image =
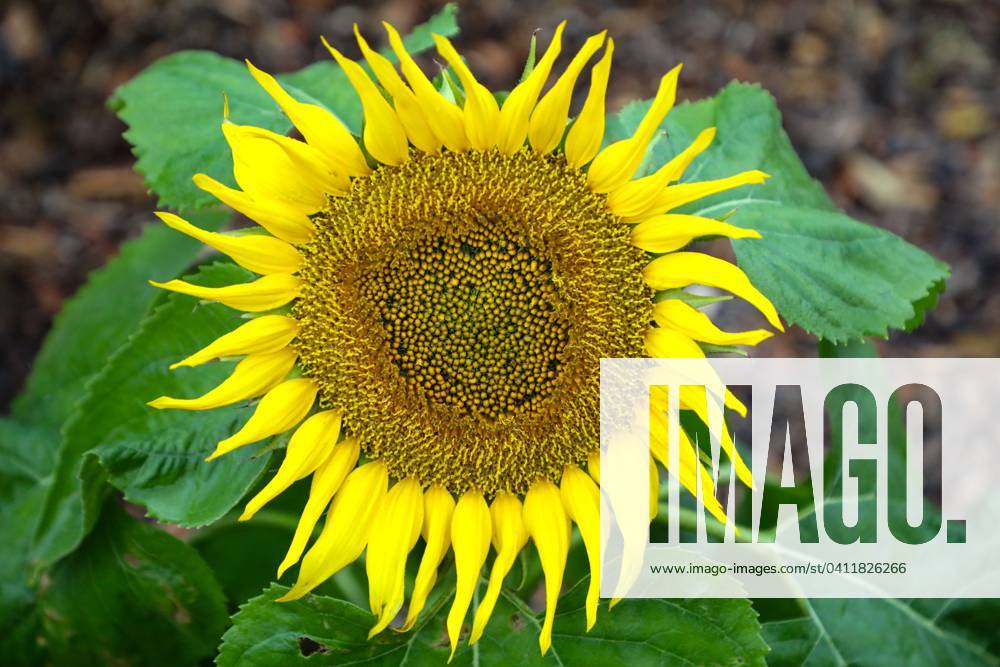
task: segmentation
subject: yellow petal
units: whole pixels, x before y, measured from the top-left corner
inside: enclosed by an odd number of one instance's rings
[[[266,141],[277,145],[284,153],[286,159],[290,161],[297,175],[303,179],[308,187],[326,194],[345,193],[350,187],[350,179],[341,172],[331,169],[322,152],[311,145],[297,139],[273,132],[269,130],[252,126],[235,126],[228,123],[228,127],[236,127],[244,134],[258,141]]]
[[[551,646],[552,630],[557,603],[561,587],[569,546],[569,521],[563,507],[559,489],[549,481],[542,479],[533,483],[525,497],[524,506],[524,520],[526,528],[537,549],[545,578],[545,592],[546,602],[545,615],[539,638],[539,645],[543,656]]]
[[[253,414],[238,432],[218,443],[216,449],[206,460],[210,461],[243,446],[289,430],[294,427],[302,420],[312,407],[319,387],[314,379],[297,378],[286,381],[270,390],[259,402]]]
[[[644,338],[645,349],[651,358],[676,358],[705,359],[705,353],[696,342],[684,334],[674,330],[657,327],[650,327],[646,332]],[[730,390],[726,389],[725,396],[725,405],[745,416],[747,409]],[[705,374],[714,380],[719,381],[718,377],[706,362]]]
[[[251,195],[228,187],[204,174],[197,174],[192,178],[196,186],[209,193],[228,206],[251,219],[276,237],[293,244],[304,244],[312,238],[314,227],[306,212],[299,208],[280,201],[268,200],[256,200]]]
[[[567,21],[563,21],[557,26],[552,39],[544,55],[538,61],[528,76],[511,91],[500,110],[499,121],[497,129],[497,146],[502,153],[510,155],[518,151],[523,145],[528,132],[530,116],[540,93],[547,80],[553,65],[561,50],[561,38]]]
[[[493,564],[486,592],[480,601],[475,613],[469,643],[473,644],[479,640],[490,618],[501,591],[504,579],[512,567],[518,554],[524,546],[528,537],[523,522],[521,503],[515,495],[505,492],[499,492],[490,508],[493,528],[493,542],[497,555]]]
[[[284,458],[277,472],[262,490],[255,495],[247,504],[239,520],[244,521],[249,520],[268,502],[282,493],[295,482],[311,474],[327,460],[340,432],[342,416],[338,411],[328,410],[316,413],[307,419],[296,431],[291,438],[285,450]]]
[[[528,136],[531,145],[536,153],[547,154],[554,150],[559,144],[565,131],[573,92],[577,80],[584,66],[603,43],[606,31],[591,36],[576,55],[556,82],[540,101],[531,115]]]
[[[420,534],[424,508],[420,483],[414,479],[405,479],[397,483],[384,498],[374,518],[367,549],[366,570],[369,582],[370,607],[377,620],[368,635],[369,640],[387,627],[402,606],[404,599],[404,578],[407,555],[413,549]]]
[[[656,517],[658,513],[659,503],[659,473],[654,460],[650,457],[649,474],[649,521],[652,522]]]
[[[590,162],[597,153],[603,140],[605,125],[605,98],[614,46],[613,40],[609,37],[603,58],[591,69],[590,89],[581,111],[567,134],[564,151],[567,162],[572,167],[579,168]]]
[[[350,436],[334,446],[326,461],[315,472],[312,478],[308,500],[302,512],[287,553],[277,571],[279,579],[287,569],[298,562],[313,531],[318,520],[349,473],[354,469],[359,457],[360,449],[358,441]]]
[[[716,127],[710,127],[702,130],[691,144],[680,153],[669,161],[661,170],[667,173],[667,183],[679,180],[696,157],[709,147],[717,134]]]
[[[465,130],[471,147],[480,150],[488,150],[496,145],[497,133],[500,111],[493,94],[484,86],[477,81],[449,40],[441,35],[433,35],[439,53],[455,71],[459,78],[466,96],[463,114]]]
[[[342,68],[362,102],[364,114],[364,124],[363,137],[365,147],[372,156],[381,163],[397,167],[409,158],[409,147],[407,135],[395,112],[362,68],[355,62],[345,57],[328,43],[325,38],[321,38],[324,45]]]
[[[179,362],[173,364],[168,368],[172,370],[182,366],[194,367],[222,357],[275,352],[287,347],[298,332],[298,322],[294,318],[276,315],[264,315],[250,320],[236,329],[220,337],[205,347]]]
[[[396,113],[411,143],[424,153],[437,154],[440,150],[442,142],[433,131],[426,117],[424,109],[413,92],[405,84],[390,61],[370,47],[355,24],[354,29],[355,35],[363,55],[382,86],[392,97]]]
[[[416,577],[406,618],[400,630],[406,631],[412,628],[424,606],[437,578],[437,568],[447,553],[451,538],[451,525],[455,502],[450,493],[438,484],[432,484],[424,494],[424,508],[422,533],[425,543],[425,547]]]
[[[675,101],[677,81],[681,67],[679,64],[661,79],[659,90],[650,107],[632,137],[615,142],[604,148],[594,159],[588,170],[588,184],[594,192],[607,193],[621,186],[631,178],[641,164],[650,141]]]
[[[180,399],[163,396],[147,403],[152,407],[159,409],[171,408],[176,409],[203,410],[226,406],[258,396],[268,391],[285,379],[295,363],[298,354],[292,349],[285,348],[275,352],[251,354],[237,364],[232,374],[218,386],[198,398],[192,399]]]
[[[446,625],[451,648],[449,662],[454,655],[462,625],[478,584],[479,575],[488,553],[492,532],[490,512],[481,492],[470,490],[461,496],[452,515],[451,531],[452,547],[455,555],[456,577],[457,584],[454,600],[448,615]]]
[[[462,110],[455,104],[441,95],[406,51],[399,33],[388,23],[382,22],[389,36],[390,44],[400,63],[401,70],[420,104],[426,112],[427,121],[437,137],[449,150],[460,152],[469,149],[469,142],[465,130],[465,123]]]
[[[715,434],[723,450],[732,462],[740,480],[750,488],[754,488],[752,473],[742,458],[735,446],[732,436],[723,416],[720,432],[718,428]],[[680,406],[695,413],[702,423],[711,428],[713,427],[708,410],[707,392],[705,387],[687,385],[681,387],[680,396]],[[743,416],[746,416],[746,407],[740,402],[727,389],[726,400],[726,407],[734,410]]]
[[[771,325],[780,330],[784,330],[776,310],[770,300],[754,287],[744,272],[736,266],[728,262],[705,254],[689,252],[677,252],[659,257],[648,264],[642,273],[648,285],[656,291],[685,287],[692,284],[700,284],[719,288],[730,292],[751,303],[764,315]]]
[[[705,313],[679,299],[666,299],[655,304],[653,308],[653,319],[662,327],[677,331],[695,340],[717,345],[755,345],[772,336],[771,332],[762,329],[739,332],[727,332],[719,329]]]
[[[626,183],[608,194],[608,207],[614,213],[627,220],[633,220],[649,213],[655,208],[657,199],[667,184],[678,179],[697,155],[704,151],[715,137],[716,130],[714,127],[703,130],[691,145],[652,174]]]
[[[650,356],[656,358],[705,358],[704,352],[691,338],[677,331],[656,327],[650,327],[644,335],[645,349]]]
[[[680,481],[681,485],[697,498],[699,479],[702,487],[701,499],[704,505],[720,522],[726,523],[725,511],[715,496],[714,482],[699,460],[697,449],[683,429],[678,429],[678,468],[671,464],[668,434],[668,420],[665,410],[652,412],[650,423],[650,450],[653,456],[672,474]]]
[[[193,225],[176,215],[164,212],[156,212],[157,216],[170,227],[200,241],[205,244],[229,256],[240,265],[259,274],[282,273],[295,273],[301,268],[302,258],[292,245],[274,237],[260,234],[252,234],[236,236],[205,231]]]
[[[149,281],[153,286],[211,301],[216,301],[233,308],[249,312],[267,311],[284,305],[298,296],[301,289],[301,282],[297,277],[287,274],[269,274],[249,283],[214,288],[196,285],[175,279],[164,283]]]
[[[333,499],[324,527],[319,537],[303,558],[298,579],[292,589],[277,601],[289,601],[298,599],[359,557],[367,543],[370,527],[376,511],[385,495],[388,481],[385,465],[379,461],[373,461],[354,470],[345,480],[342,487]]]
[[[600,482],[600,454],[598,450],[588,455],[587,462],[587,470],[590,475],[599,486]]]
[[[632,229],[631,242],[635,246],[652,253],[665,253],[674,251],[686,245],[695,239],[708,236],[723,236],[729,238],[761,238],[760,234],[754,230],[747,229],[716,220],[699,216],[676,214],[665,214],[649,217]]]
[[[370,169],[361,149],[347,128],[329,111],[321,106],[299,102],[290,96],[272,76],[258,69],[247,60],[247,65],[251,73],[257,81],[282,109],[309,144],[321,151],[332,169],[349,176],[363,176],[369,173]]]
[[[308,154],[311,148],[305,143],[259,128],[223,122],[222,129],[233,154],[233,173],[239,187],[256,199],[284,202],[307,213],[312,213],[322,208],[326,203],[327,194],[343,190],[347,183],[334,179],[330,172],[326,172],[315,154],[311,160]]]
[[[585,605],[586,613],[586,626],[588,631],[592,628],[596,620],[600,589],[600,493],[598,487],[588,474],[575,465],[565,467],[560,485],[561,497],[568,516],[578,525],[588,557],[591,573]]]
[[[650,212],[657,213],[667,212],[684,205],[711,195],[745,185],[751,185],[762,184],[769,177],[766,173],[756,170],[750,170],[730,177],[706,181],[676,184],[663,189],[650,208]]]

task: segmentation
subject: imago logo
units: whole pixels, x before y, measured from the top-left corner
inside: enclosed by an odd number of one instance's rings
[[[1000,494],[994,481],[1000,470],[1000,438],[995,437],[993,400],[1000,380],[1000,361],[991,359],[784,359],[660,360],[638,359],[602,361],[602,594],[612,597],[713,596],[913,597],[1000,596],[1000,569],[993,563],[1000,543]],[[665,484],[650,484],[659,478],[651,470],[668,471]]]

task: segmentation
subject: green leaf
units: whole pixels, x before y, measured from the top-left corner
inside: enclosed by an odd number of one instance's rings
[[[68,485],[70,497],[78,494],[81,483],[75,476],[80,462],[70,459],[62,446],[61,428],[94,375],[103,369],[112,353],[128,339],[160,292],[146,282],[149,277],[175,274],[190,264],[201,247],[198,242],[158,225],[151,225],[136,239],[124,244],[118,257],[91,275],[87,284],[63,308],[38,355],[24,391],[14,402],[11,417],[0,420],[0,457],[6,463],[0,471],[0,535],[4,535],[4,547],[0,552],[0,627],[11,628],[0,639],[0,664],[32,663],[29,652],[37,649],[33,627],[39,621],[33,609],[36,582],[35,538],[50,490],[57,479]],[[218,212],[204,212],[191,219],[207,229],[218,229],[228,217]],[[67,515],[73,532],[82,535],[80,517]],[[50,508],[55,512],[67,496],[52,497]],[[24,640],[23,646],[17,649],[17,640]]]
[[[71,413],[88,380],[105,366],[108,357],[128,339],[160,292],[147,283],[150,278],[173,276],[188,267],[202,247],[199,242],[157,223],[146,228],[140,237],[124,244],[118,256],[89,277],[87,284],[63,307],[33,364],[33,368],[25,389],[12,405],[12,416],[19,421],[59,429]],[[209,230],[219,229],[228,219],[229,215],[218,211],[206,211],[189,217],[191,222]]]
[[[603,605],[596,626],[586,634],[583,607],[586,585],[585,580],[560,600],[550,652],[543,658],[538,649],[539,616],[512,594],[504,593],[480,642],[472,648],[461,642],[452,665],[509,664],[515,655],[519,665],[646,664],[668,665],[717,664],[763,665],[766,647],[760,638],[757,619],[747,600],[627,600],[610,612]],[[448,659],[448,642],[443,628],[451,597],[449,593],[432,600],[419,625],[409,633],[386,631],[369,642],[365,637],[374,619],[369,612],[341,600],[315,595],[291,603],[274,603],[288,588],[274,584],[260,596],[250,601],[233,618],[233,626],[226,632],[217,661],[219,667],[241,666],[366,664],[371,665],[410,665],[441,664]]]
[[[768,661],[772,666],[880,664],[934,665],[947,664],[974,665],[995,665],[998,643],[994,620],[1000,607],[998,600],[948,599],[903,600],[887,599],[815,599],[796,601],[804,615],[768,620],[763,625],[763,635],[773,651]],[[842,512],[842,449],[834,445],[827,456],[823,516]],[[823,358],[868,358],[878,356],[872,343],[855,341],[847,345],[836,345],[820,340],[819,351]],[[858,498],[858,516],[879,522],[885,519],[870,491]],[[887,513],[906,517],[905,498],[888,498]],[[897,411],[890,419],[888,429],[906,428]],[[936,508],[925,501],[923,512],[938,512]],[[834,418],[830,423],[836,435],[841,425]]]
[[[997,658],[953,628],[941,624],[939,618],[922,614],[903,601],[890,599],[817,599],[801,601],[808,613],[806,617],[770,622],[763,624],[763,636],[773,650],[767,662],[773,667],[786,666],[906,665],[916,667],[946,665],[997,665]],[[995,604],[989,613],[996,614]]]
[[[802,599],[796,601],[800,614],[768,620],[763,623],[763,636],[773,651],[767,661],[771,666],[902,664],[918,667],[948,664],[961,665],[997,665],[996,651],[999,645],[995,631],[995,620],[1000,604],[997,600],[921,599],[853,599]],[[878,510],[874,495],[859,497],[858,516],[876,519]],[[842,512],[842,498],[830,498],[824,501],[823,514]],[[906,516],[905,499],[891,499],[887,512]],[[933,507],[925,505],[924,512],[935,511]],[[777,602],[769,600],[762,603],[766,606]]]
[[[191,665],[211,655],[227,622],[223,593],[209,568],[191,548],[165,532],[128,516],[122,509],[112,506],[105,509],[100,522],[81,548],[54,568],[42,594],[46,644],[52,664],[67,665],[125,664],[146,665]]]
[[[661,165],[688,146],[702,129],[715,126],[718,132],[712,145],[692,163],[682,180],[686,182],[722,178],[755,168],[772,175],[763,185],[739,187],[681,207],[676,212],[716,217],[735,211],[728,222],[760,231],[764,238],[733,241],[738,261],[757,287],[773,301],[784,319],[823,339],[840,342],[872,335],[886,336],[889,329],[905,329],[918,323],[949,275],[947,266],[888,232],[854,220],[838,212],[820,184],[810,177],[782,128],[780,114],[772,96],[757,85],[732,83],[711,99],[682,104],[670,112],[662,127],[667,137],[651,148],[650,168]],[[633,103],[609,119],[606,142],[630,135],[647,109],[649,101]]]
[[[0,531],[4,545],[0,552],[0,629],[0,665],[34,665],[42,663],[41,649],[36,640],[41,620],[35,605],[35,592],[29,559],[38,517],[44,504],[47,488],[43,481],[51,468],[58,437],[51,429],[26,425],[7,418],[0,418],[0,481]]]
[[[185,209],[203,206],[215,201],[211,196],[195,187],[190,179],[196,173],[202,172],[233,186],[231,155],[220,128],[223,118],[223,95],[228,97],[232,121],[287,133],[292,127],[279,108],[251,77],[244,63],[204,51],[183,51],[159,60],[116,91],[109,104],[129,127],[124,136],[133,146],[137,168],[145,177],[148,187],[159,196],[161,205]],[[298,99],[323,104],[357,134],[361,129],[361,106],[345,75],[332,61],[324,61],[279,78]],[[412,54],[432,47],[431,32],[449,36],[457,34],[456,7],[450,3],[426,23],[417,27],[405,41]]]
[[[199,395],[222,381],[232,370],[232,362],[216,363],[192,369],[167,370],[169,364],[200,348],[239,325],[239,313],[219,304],[200,304],[189,296],[171,295],[147,317],[136,334],[110,360],[101,374],[91,383],[83,400],[64,430],[64,444],[49,500],[40,525],[38,558],[46,565],[74,549],[95,519],[106,487],[101,484],[105,475],[130,501],[146,506],[151,516],[184,526],[203,525],[223,515],[239,501],[265,468],[270,455],[254,456],[255,447],[246,447],[210,463],[204,461],[217,441],[238,430],[253,409],[247,406],[208,411],[154,410],[145,403],[161,395]],[[233,264],[216,264],[202,269],[190,281],[211,286],[246,282],[252,275]]]
[[[798,324],[811,333],[831,341],[846,341],[865,336],[887,337],[889,329],[906,329],[909,321],[915,317],[915,304],[922,301],[932,289],[938,289],[948,274],[947,266],[888,231],[858,222],[841,213],[772,203],[743,207],[733,216],[732,223],[758,230],[764,238],[757,242],[736,242],[735,247],[739,264],[747,271],[755,285],[771,298],[785,318]]]

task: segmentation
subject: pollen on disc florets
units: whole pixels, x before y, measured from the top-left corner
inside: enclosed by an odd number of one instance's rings
[[[535,410],[551,393],[557,381],[561,354],[567,340],[569,321],[562,313],[549,262],[537,259],[521,239],[515,240],[502,226],[492,228],[486,218],[483,226],[463,233],[421,239],[391,262],[366,276],[361,288],[362,297],[377,307],[387,340],[389,354],[411,388],[436,403],[455,406],[470,413],[495,419],[501,415]]]
[[[356,179],[347,195],[331,197],[327,208],[315,216],[316,236],[303,250],[303,291],[293,310],[301,325],[297,345],[304,373],[318,381],[322,405],[343,410],[346,424],[357,435],[367,455],[384,461],[393,476],[438,482],[457,493],[475,487],[489,494],[504,490],[521,493],[539,476],[557,479],[566,463],[578,463],[599,446],[599,358],[643,356],[642,335],[650,320],[650,293],[640,277],[644,254],[629,244],[629,227],[607,212],[605,198],[588,190],[585,175],[567,166],[562,157],[540,156],[526,149],[510,156],[494,151],[413,155],[403,166],[378,168],[368,178]]]

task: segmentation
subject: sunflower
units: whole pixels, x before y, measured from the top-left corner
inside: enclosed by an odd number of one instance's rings
[[[564,23],[558,26],[544,54],[502,102],[477,80],[448,39],[435,35],[436,49],[449,67],[436,84],[415,64],[392,25],[384,24],[399,69],[354,30],[367,70],[325,42],[364,106],[364,132],[357,138],[326,108],[295,99],[276,79],[247,62],[249,71],[294,125],[302,139],[224,120],[222,130],[232,152],[236,190],[200,173],[194,183],[262,227],[257,233],[223,234],[204,231],[169,213],[158,214],[164,223],[209,245],[261,277],[252,282],[212,288],[177,280],[153,285],[246,311],[249,321],[174,366],[195,366],[221,358],[242,357],[227,380],[197,399],[159,397],[150,406],[203,411],[259,398],[254,413],[238,432],[220,442],[208,460],[294,428],[277,474],[248,503],[240,519],[247,520],[290,485],[311,475],[310,494],[278,576],[299,562],[298,579],[282,600],[298,599],[366,552],[373,636],[388,627],[404,608],[406,558],[422,536],[424,547],[400,630],[416,623],[449,550],[454,554],[456,590],[446,625],[453,655],[491,548],[495,552],[485,591],[473,615],[469,643],[480,639],[515,558],[532,540],[543,568],[546,609],[539,641],[543,654],[548,648],[574,522],[580,531],[592,571],[586,605],[587,629],[595,622],[599,592],[599,362],[602,357],[704,357],[702,345],[756,345],[769,331],[723,332],[692,304],[683,288],[697,283],[728,291],[754,304],[775,328],[782,328],[774,308],[737,267],[717,258],[680,249],[699,237],[759,238],[758,233],[717,220],[670,212],[699,198],[767,178],[760,170],[711,181],[678,183],[686,168],[714,139],[715,128],[704,130],[689,147],[648,175],[634,179],[675,96],[680,66],[667,73],[634,135],[604,146],[605,96],[614,45],[603,32],[590,37],[545,91],[561,47]],[[711,483],[690,440],[682,436],[679,479],[690,490]],[[574,87],[587,65],[603,49],[589,73],[589,91],[575,121],[568,118]],[[742,480],[751,481],[730,440],[724,445]],[[704,415],[705,399],[682,395],[682,405]],[[669,470],[664,437],[653,456]],[[658,468],[651,460],[653,494],[658,488]],[[314,530],[325,511],[325,524],[313,541]]]

